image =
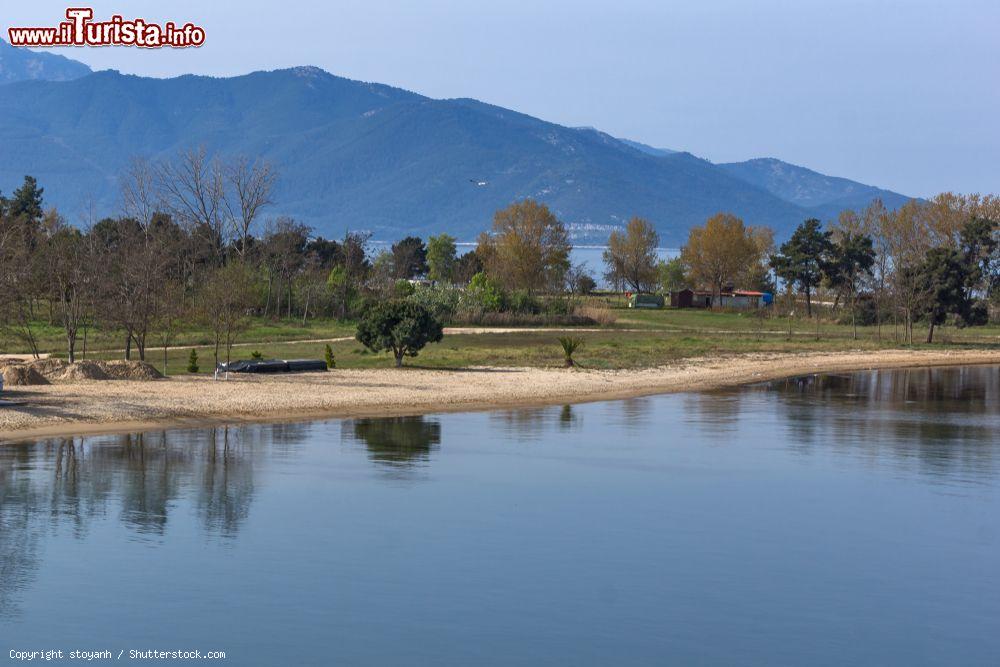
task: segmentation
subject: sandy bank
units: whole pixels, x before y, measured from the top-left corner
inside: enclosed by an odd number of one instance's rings
[[[0,442],[46,436],[121,431],[166,426],[193,426],[206,423],[292,420],[313,418],[425,413],[613,399],[659,393],[710,389],[813,372],[976,364],[1000,364],[1000,351],[894,351],[793,354],[755,354],[715,358],[688,358],[673,365],[642,370],[616,371],[516,368],[340,370],[328,373],[275,376],[231,376],[230,381],[214,381],[208,377],[185,377],[154,381],[95,381],[13,388],[2,396],[15,404],[0,407]]]

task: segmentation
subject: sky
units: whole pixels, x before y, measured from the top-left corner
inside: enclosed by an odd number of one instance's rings
[[[997,0],[627,0],[495,0],[488,2],[445,0],[242,0],[92,1],[97,19],[117,14],[159,22],[196,23],[207,30],[205,46],[186,50],[145,50],[123,47],[61,49],[62,53],[96,68],[162,78],[189,73],[221,76],[310,64],[341,76],[393,85],[438,98],[472,97],[568,126],[588,126],[658,147],[685,150],[718,163],[768,156],[919,197],[944,191],[1000,193],[1000,4]],[[66,2],[7,0],[1,27],[55,25],[64,17]]]

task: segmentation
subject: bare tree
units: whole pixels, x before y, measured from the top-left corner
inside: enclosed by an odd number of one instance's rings
[[[126,216],[136,220],[144,229],[148,229],[155,215],[162,206],[159,197],[156,167],[143,157],[136,156],[131,159],[127,167],[120,177],[120,185],[123,210]]]
[[[252,161],[243,155],[223,166],[222,171],[225,181],[225,194],[223,200],[226,216],[237,243],[236,252],[245,260],[253,227],[261,209],[272,203],[271,195],[277,179],[276,174],[268,163],[260,159]]]
[[[81,330],[87,327],[92,316],[92,291],[95,281],[91,257],[89,239],[77,229],[67,225],[60,219],[60,226],[52,231],[47,241],[44,251],[49,297],[66,335],[68,361],[73,364],[76,360],[76,343]]]
[[[224,183],[222,170],[217,160],[208,158],[204,147],[179,153],[177,161],[164,161],[156,167],[156,179],[158,194],[166,209],[175,220],[187,226],[200,242],[209,246],[216,262],[222,261],[226,237],[224,221]]]

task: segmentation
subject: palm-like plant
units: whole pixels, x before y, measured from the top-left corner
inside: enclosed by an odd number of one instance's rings
[[[572,337],[559,337],[558,340],[564,352],[565,367],[573,367],[575,363],[572,357],[574,353],[583,343],[583,339]]]

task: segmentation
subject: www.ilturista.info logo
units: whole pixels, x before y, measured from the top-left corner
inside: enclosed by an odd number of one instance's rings
[[[93,8],[68,8],[65,13],[67,20],[54,27],[34,27],[8,28],[9,43],[14,46],[34,47],[81,46],[132,46],[146,48],[176,48],[199,47],[205,42],[205,29],[190,22],[180,26],[173,22],[167,22],[161,25],[139,18],[128,20],[119,15],[114,15],[107,21],[93,21]]]

